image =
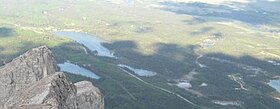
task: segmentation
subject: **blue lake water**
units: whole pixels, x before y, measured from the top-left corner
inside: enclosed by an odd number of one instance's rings
[[[280,80],[270,80],[270,82],[268,83],[271,87],[275,88],[279,93],[280,91]]]
[[[157,73],[150,71],[142,69],[139,69],[133,68],[127,65],[120,64],[117,66],[126,68],[132,71],[136,74],[140,76],[144,76],[148,77],[155,76]]]
[[[109,57],[113,58],[114,56],[112,52],[101,44],[105,42],[101,39],[93,35],[86,34],[82,33],[72,32],[65,32],[61,31],[63,32],[57,32],[54,34],[61,36],[71,39],[85,46],[92,51],[97,51],[97,55],[100,56]]]
[[[63,71],[74,74],[80,75],[94,79],[100,79],[100,77],[94,73],[90,71],[75,64],[70,63],[68,62],[64,62],[66,63],[58,64],[59,68],[60,66],[61,71]]]

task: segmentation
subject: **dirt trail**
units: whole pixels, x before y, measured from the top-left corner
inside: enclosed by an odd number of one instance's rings
[[[152,84],[143,80],[135,75],[123,69],[122,70],[131,76],[145,84],[150,86],[156,89],[158,89],[167,93],[172,94],[189,103],[195,106],[200,107],[200,106],[192,102],[186,98],[181,95],[177,93],[166,89]]]

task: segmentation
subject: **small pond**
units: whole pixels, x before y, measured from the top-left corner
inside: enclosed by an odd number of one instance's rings
[[[267,84],[270,86],[274,88],[280,93],[280,80],[269,80],[271,81]]]
[[[136,74],[140,76],[143,76],[150,77],[154,76],[158,73],[150,71],[142,69],[139,69],[133,68],[127,65],[120,64],[117,66],[124,68],[126,68],[132,71]]]
[[[80,75],[94,79],[100,79],[100,77],[94,73],[89,70],[86,69],[79,66],[78,65],[67,62],[60,64],[57,65],[59,66],[61,71],[63,71],[74,74]]]

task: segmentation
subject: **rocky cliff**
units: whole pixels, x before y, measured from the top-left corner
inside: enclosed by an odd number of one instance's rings
[[[104,100],[98,88],[94,87],[91,82],[84,81],[74,84],[70,82],[62,72],[57,72],[58,70],[56,63],[49,48],[45,46],[35,48],[29,51],[15,59],[11,62],[1,67],[0,68],[0,108],[3,109],[104,109]]]

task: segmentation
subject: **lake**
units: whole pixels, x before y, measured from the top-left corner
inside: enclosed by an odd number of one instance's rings
[[[270,86],[274,88],[280,93],[280,80],[270,80],[269,84],[268,82],[269,86]]]
[[[127,65],[120,64],[117,66],[121,67],[126,68],[132,71],[136,74],[140,76],[144,76],[148,77],[155,76],[157,73],[150,71],[142,69],[139,69],[133,68]]]
[[[230,105],[237,106],[241,106],[241,102],[237,101],[225,101],[213,100],[212,102],[219,105],[225,106]]]
[[[63,71],[74,74],[80,75],[94,79],[100,79],[100,77],[93,72],[91,72],[91,71],[79,66],[78,65],[67,62],[60,64],[57,65],[59,66],[61,71]]]
[[[68,32],[60,31],[62,32],[57,32],[54,34],[68,38],[75,41],[80,44],[84,45],[85,46],[89,49],[94,52],[97,52],[97,55],[100,56],[109,57],[113,58],[114,56],[112,52],[101,44],[105,42],[105,41],[93,35],[91,35],[83,33],[72,32]]]

